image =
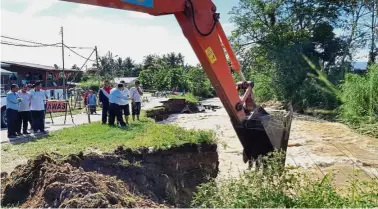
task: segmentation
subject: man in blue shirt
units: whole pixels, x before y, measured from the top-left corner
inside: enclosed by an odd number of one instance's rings
[[[115,118],[116,116],[118,121],[118,122],[121,126],[122,127],[126,127],[126,123],[123,120],[123,119],[119,103],[120,98],[121,99],[128,100],[128,97],[124,95],[123,95],[122,91],[124,90],[124,85],[122,84],[118,84],[117,88],[113,88],[110,92],[109,97],[109,125],[114,126]]]
[[[6,108],[7,106],[7,112],[8,132],[8,138],[14,138],[18,136],[16,135],[22,135],[19,133],[17,133],[18,129],[18,121],[19,117],[18,113],[21,100],[22,101],[17,92],[19,90],[17,84],[13,84],[11,85],[11,89],[7,94],[7,100],[6,98],[7,103]]]

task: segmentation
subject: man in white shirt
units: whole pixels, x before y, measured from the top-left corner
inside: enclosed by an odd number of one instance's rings
[[[35,133],[39,131],[42,133],[46,133],[45,128],[45,101],[46,101],[48,97],[46,93],[42,88],[42,84],[40,82],[36,82],[34,91],[31,92],[31,103],[30,107],[32,119],[32,128],[34,132]]]
[[[130,112],[129,103],[129,99],[121,99],[121,97],[119,103],[120,107],[121,115],[125,115],[125,118],[126,124],[129,124],[128,120],[129,118]],[[130,92],[126,86],[125,81],[124,82],[123,80],[119,82],[124,85],[124,89],[121,91],[122,95],[123,95],[129,98]]]
[[[23,131],[22,133],[25,134],[29,134],[31,133],[27,132],[28,123],[30,122],[31,124],[31,116],[30,107],[31,97],[30,93],[27,92],[28,88],[27,84],[24,84],[22,87],[21,91],[18,92],[19,97],[23,100],[22,101],[20,104],[19,111],[18,131],[19,129],[18,133],[21,133],[21,127]]]
[[[140,83],[137,79],[135,82],[135,87],[132,87],[130,90],[130,95],[132,103],[132,118],[134,122],[135,120],[135,115],[137,116],[137,120],[139,121],[139,117],[141,108],[141,97],[143,94],[143,92],[140,86]]]

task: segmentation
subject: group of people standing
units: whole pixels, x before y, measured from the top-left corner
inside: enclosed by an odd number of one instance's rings
[[[11,89],[7,94],[7,112],[8,134],[8,138],[14,138],[23,134],[30,134],[27,130],[29,122],[34,133],[36,133],[39,131],[42,133],[46,133],[45,128],[45,102],[47,101],[48,97],[46,93],[42,88],[42,84],[40,82],[36,82],[32,88],[25,84],[20,91],[17,84],[12,84]]]
[[[139,117],[141,108],[141,96],[143,95],[143,91],[140,85],[139,81],[135,81],[135,86],[129,90],[125,85],[125,81],[121,81],[116,87],[112,88],[109,81],[105,81],[103,88],[100,89],[99,94],[99,101],[102,108],[102,124],[106,124],[108,119],[108,125],[115,126],[115,118],[122,127],[126,127],[129,121],[130,109],[130,103],[131,101],[132,118],[134,122],[136,116],[139,121]],[[122,119],[124,114],[126,122]]]
[[[48,98],[46,92],[42,88],[42,84],[38,82],[31,88],[27,85],[23,85],[20,91],[17,84],[12,84],[11,89],[7,94],[7,109],[8,131],[8,138],[13,138],[25,134],[31,134],[27,131],[29,122],[35,134],[39,131],[42,133],[46,133],[45,128],[45,105]],[[131,103],[132,116],[133,122],[136,116],[138,121],[141,108],[141,97],[143,94],[139,81],[135,81],[135,86],[129,90],[125,85],[125,81],[121,81],[116,87],[112,88],[109,81],[104,81],[104,87],[100,89],[99,96],[99,102],[102,107],[102,125],[107,123],[114,127],[116,118],[121,127],[126,127],[129,122],[130,109],[129,104]],[[96,112],[96,95],[91,90],[86,97],[91,113]],[[124,114],[126,122],[122,119]]]

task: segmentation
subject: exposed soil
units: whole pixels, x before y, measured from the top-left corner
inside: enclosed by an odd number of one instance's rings
[[[188,207],[192,197],[198,185],[207,181],[208,177],[215,178],[218,172],[218,163],[217,145],[203,145],[187,144],[182,146],[164,150],[141,149],[134,151],[120,147],[112,153],[100,155],[95,153],[72,155],[63,160],[58,155],[40,155],[34,160],[29,160],[26,165],[17,166],[10,176],[2,173],[2,206],[39,207],[67,207],[71,208],[82,207],[86,208],[105,207],[160,207],[169,205],[177,207]]]
[[[93,172],[86,172],[80,168],[76,168],[67,163],[59,163],[46,155],[40,155],[35,160],[27,162],[27,165],[17,167],[10,177],[2,179],[2,188],[4,188],[2,199],[2,206],[13,206],[17,205],[23,208],[34,208],[41,207],[46,208],[51,207],[55,208],[60,207],[76,208],[119,207],[162,207],[162,206],[150,200],[133,195],[126,184],[113,177],[107,176]]]

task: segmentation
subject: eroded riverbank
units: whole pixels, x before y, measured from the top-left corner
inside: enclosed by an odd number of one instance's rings
[[[316,173],[319,176],[332,172],[335,176],[335,182],[343,184],[352,173],[357,170],[361,170],[359,178],[378,180],[378,139],[356,133],[345,125],[316,119],[308,116],[295,115],[292,124],[286,163],[288,165],[298,166]],[[189,114],[174,114],[160,123],[176,124],[189,129],[207,129],[216,131],[219,141],[219,145],[220,177],[224,177],[230,175],[234,176],[248,167],[242,162],[242,147],[238,139],[227,114],[224,108],[214,111],[208,111],[203,113]],[[202,102],[205,104],[217,105],[222,106],[219,99],[215,98]]]

